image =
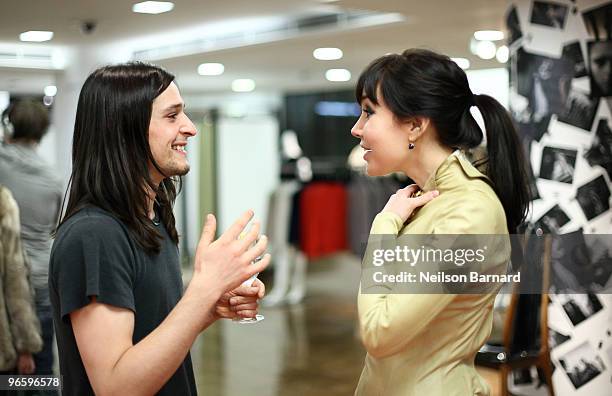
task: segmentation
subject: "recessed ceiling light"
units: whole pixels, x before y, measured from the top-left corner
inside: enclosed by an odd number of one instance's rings
[[[170,2],[152,1],[147,1],[143,2],[137,3],[132,6],[132,11],[136,13],[154,14],[158,14],[170,11],[174,8],[174,3]]]
[[[468,59],[464,58],[451,58],[451,60],[457,64],[460,68],[464,69],[464,70],[469,68],[470,66],[470,62]]]
[[[496,55],[496,47],[494,43],[490,41],[479,41],[476,46],[476,55],[483,59],[491,59],[495,57]]]
[[[349,70],[345,69],[330,69],[326,71],[325,76],[328,81],[336,82],[340,82],[349,81],[351,77],[351,74]]]
[[[509,48],[506,46],[502,46],[497,49],[496,55],[496,59],[501,63],[506,63],[509,59]]]
[[[217,76],[223,74],[224,70],[224,65],[220,63],[204,63],[199,65],[197,70],[199,75],[208,76]]]
[[[21,33],[19,37],[21,41],[32,42],[41,42],[48,41],[52,39],[54,33],[50,31],[28,31]]]
[[[322,60],[335,60],[343,58],[343,53],[341,49],[337,48],[318,48],[313,51],[313,55],[315,59]]]
[[[57,93],[57,87],[53,85],[49,85],[51,86],[46,86],[44,89],[44,95],[47,96],[52,97],[56,95]]]
[[[251,79],[237,79],[232,82],[232,90],[235,92],[250,92],[254,90],[255,88],[255,82]]]
[[[474,38],[477,40],[486,41],[496,41],[503,40],[504,38],[504,33],[500,31],[494,30],[484,30],[480,31],[476,31],[474,34]]]

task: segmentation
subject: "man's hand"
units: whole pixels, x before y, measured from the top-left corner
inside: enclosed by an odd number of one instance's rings
[[[264,254],[268,241],[266,236],[259,236],[260,222],[255,222],[249,231],[240,240],[239,237],[253,216],[253,212],[249,210],[242,215],[231,227],[216,240],[214,240],[216,228],[216,218],[212,215],[208,215],[196,253],[194,267],[194,275],[188,289],[201,290],[217,290],[219,297],[229,290],[234,290],[252,276],[263,271],[272,259],[269,254]],[[262,259],[257,261],[255,260],[263,255]]]
[[[18,356],[18,360],[17,365],[18,373],[24,375],[33,374],[35,370],[35,363],[33,357],[31,353],[23,353]]]
[[[258,307],[258,300],[262,298],[265,294],[265,285],[259,279],[255,279],[251,287],[242,285],[234,290],[224,293],[215,306],[215,315],[217,319],[222,318],[230,319],[237,318],[253,318],[256,316]]]

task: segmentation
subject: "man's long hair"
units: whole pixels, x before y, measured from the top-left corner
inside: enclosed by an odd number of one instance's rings
[[[172,207],[177,194],[176,182],[180,191],[180,177],[164,179],[158,187],[153,184],[148,166],[149,161],[163,174],[153,157],[149,145],[148,134],[153,102],[174,80],[174,76],[160,67],[138,62],[103,67],[96,70],[86,80],[80,92],[74,130],[72,156],[72,171],[67,192],[68,199],[65,213],[59,224],[58,228],[77,212],[87,206],[96,206],[112,214],[127,226],[136,242],[149,254],[159,253],[162,237],[148,216],[148,201],[147,186],[156,192],[156,208],[173,242],[179,243]]]

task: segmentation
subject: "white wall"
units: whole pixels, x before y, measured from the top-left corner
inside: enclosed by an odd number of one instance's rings
[[[278,120],[273,115],[255,115],[242,118],[221,118],[218,123],[217,136],[217,148],[218,216],[220,232],[226,230],[242,212],[252,208],[255,212],[255,219],[260,220],[264,230],[267,213],[268,198],[270,194],[279,183],[280,158],[278,152]]]
[[[508,108],[509,92],[509,75],[506,68],[495,68],[493,69],[471,70],[466,71],[470,87],[474,94],[486,94],[491,96],[498,100],[505,108]]]

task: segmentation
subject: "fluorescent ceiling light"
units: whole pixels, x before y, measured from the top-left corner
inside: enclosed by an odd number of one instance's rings
[[[335,60],[343,58],[343,53],[341,49],[337,48],[318,48],[313,51],[313,58],[320,60]]]
[[[470,66],[470,62],[468,59],[464,58],[451,58],[452,61],[456,63],[459,67],[465,70],[469,68]]]
[[[506,46],[502,46],[497,49],[496,55],[496,59],[501,63],[506,63],[509,59],[509,48]]]
[[[42,42],[51,40],[53,36],[53,32],[49,31],[28,31],[21,33],[19,37],[21,41],[32,42]]]
[[[503,40],[504,38],[504,33],[500,31],[494,30],[484,30],[480,31],[476,31],[474,34],[474,38],[477,40],[484,41],[496,41]]]
[[[349,81],[351,77],[351,74],[349,70],[345,69],[330,69],[326,71],[325,76],[328,81],[336,82],[340,82]]]
[[[150,1],[143,2],[137,3],[132,6],[132,11],[136,13],[154,14],[158,14],[170,11],[174,8],[174,3],[170,2]]]
[[[254,90],[255,88],[255,82],[251,79],[237,79],[232,82],[232,90],[235,92],[249,92]]]
[[[496,47],[494,43],[490,41],[479,41],[476,46],[476,55],[483,59],[491,59],[495,57],[496,55]]]
[[[224,65],[220,63],[204,63],[199,65],[197,70],[199,75],[208,76],[217,76],[223,74],[224,70]]]
[[[44,89],[44,95],[47,96],[52,97],[56,95],[57,93],[57,87],[53,85],[49,85],[51,86],[46,86]]]

